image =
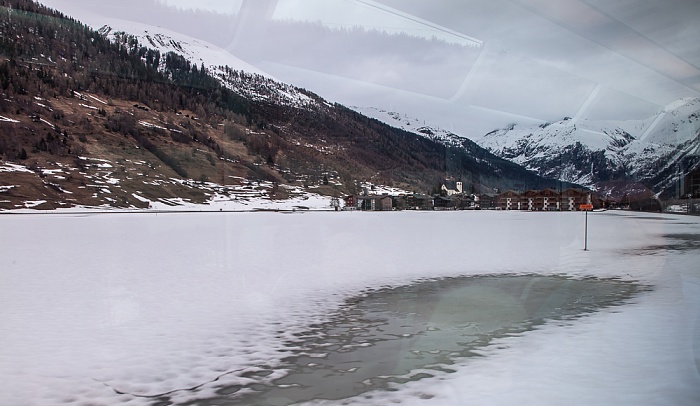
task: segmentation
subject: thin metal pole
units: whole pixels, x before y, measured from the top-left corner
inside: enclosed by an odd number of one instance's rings
[[[588,222],[587,218],[588,210],[586,210],[585,213],[585,230],[584,247],[584,251],[587,251],[587,237],[588,235],[587,230],[588,226]]]

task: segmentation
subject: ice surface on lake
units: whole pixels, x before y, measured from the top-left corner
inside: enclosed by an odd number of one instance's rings
[[[522,334],[496,338],[478,352],[484,357],[464,359],[449,367],[456,371],[402,384],[390,391],[372,391],[346,401],[351,404],[384,404],[400,399],[403,404],[700,404],[700,287],[698,238],[700,221],[698,217],[610,212],[589,214],[589,251],[583,251],[583,214],[577,213],[480,212],[321,213],[95,214],[0,214],[0,324],[0,404],[70,405],[126,403],[132,405],[149,404],[164,393],[176,404],[212,397],[223,388],[276,381],[289,372],[283,362],[294,351],[287,345],[312,325],[327,322],[351,298],[368,289],[392,288],[431,278],[517,274],[616,277],[654,287],[623,306],[610,308],[567,323],[550,322]]]
[[[403,383],[452,372],[451,366],[465,358],[475,356],[494,339],[518,335],[550,321],[572,320],[606,307],[621,305],[637,293],[645,290],[644,286],[608,279],[571,279],[553,276],[510,275],[451,278],[424,281],[409,285],[372,291],[349,300],[329,322],[314,325],[287,343],[292,355],[282,361],[289,373],[271,384],[225,387],[219,390],[220,396],[203,401],[203,405],[245,404],[250,405],[287,405],[316,399],[339,400],[359,395],[372,390],[390,390]],[[255,392],[237,396],[231,395],[248,388],[255,388]],[[266,378],[275,371],[267,371]]]

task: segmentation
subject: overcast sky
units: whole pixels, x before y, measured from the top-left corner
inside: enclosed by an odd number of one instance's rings
[[[314,91],[325,97],[342,103],[391,109],[434,122],[463,135],[475,137],[499,125],[515,122],[553,121],[569,115],[578,119],[640,119],[649,116],[680,97],[700,97],[700,1],[688,0],[428,0],[163,0],[169,5],[191,11],[166,20],[150,1],[48,0],[44,3],[58,7],[81,5],[122,18],[135,19],[202,36],[283,80]],[[329,38],[310,37],[301,24],[298,34],[286,31],[287,41],[279,41],[279,27],[272,23],[283,20],[317,22],[334,29],[357,27],[420,37],[413,46],[393,45],[391,49],[378,49],[389,44],[358,34],[351,45],[345,37],[338,45],[353,51],[349,57],[330,51]],[[193,18],[195,9],[215,11],[230,16],[230,24],[239,27],[219,36],[206,20]],[[425,50],[425,39],[434,38],[464,47],[464,52],[451,48],[436,48],[432,53]],[[337,68],[341,61],[346,69]]]

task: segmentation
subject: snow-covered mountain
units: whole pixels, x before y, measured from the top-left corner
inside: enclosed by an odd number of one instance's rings
[[[443,144],[453,146],[459,146],[463,144],[465,138],[449,131],[428,123],[422,120],[399,113],[385,110],[374,107],[367,107],[351,106],[350,108],[364,115],[378,120],[392,126],[415,134],[420,135]]]
[[[641,182],[657,193],[668,192],[680,174],[685,173],[697,165],[700,145],[700,98],[685,98],[670,104],[657,114],[644,120],[619,122],[611,121],[594,121],[565,119],[536,126],[511,125],[503,129],[495,130],[474,141],[497,155],[520,164],[544,176],[578,183],[605,192],[612,181],[625,180]]]
[[[128,49],[137,43],[139,47],[144,47],[161,53],[161,65],[165,66],[165,55],[170,52],[180,55],[197,67],[204,66],[212,76],[217,77],[225,86],[244,97],[254,100],[269,100],[281,104],[299,107],[314,105],[316,101],[306,92],[293,86],[281,83],[273,76],[253,65],[246,62],[220,47],[209,42],[158,26],[96,14],[87,10],[70,6],[65,12],[75,17],[111,41],[123,45]]]
[[[698,165],[700,152],[700,98],[684,98],[670,104],[657,114],[644,120],[628,121],[600,121],[574,120],[567,117],[557,122],[528,126],[512,124],[505,128],[492,131],[474,141],[498,156],[513,161],[543,176],[586,186],[605,194],[620,186],[620,181],[641,183],[656,193],[673,193],[673,188],[679,176],[688,172]],[[354,107],[357,111],[396,127],[454,146],[463,145],[463,137],[420,120],[397,113],[373,108]]]
[[[163,55],[169,52],[176,52],[197,65],[203,64],[207,69],[217,69],[221,66],[228,66],[233,69],[261,75],[272,78],[269,74],[235,56],[222,48],[202,40],[191,37],[165,28],[132,21],[110,18],[88,14],[86,20],[81,18],[81,21],[111,40],[119,42],[123,40],[125,36],[130,36],[138,40],[140,45],[151,49],[160,51]]]
[[[218,78],[225,86],[244,97],[254,100],[269,100],[281,104],[299,106],[306,106],[315,104],[315,100],[307,93],[293,86],[283,84],[270,75],[254,66],[243,61],[220,47],[198,39],[160,27],[135,22],[116,19],[106,19],[96,16],[91,25],[98,32],[113,42],[122,44],[127,47],[131,46],[137,40],[139,45],[160,52],[163,56],[170,52],[180,55],[195,65],[205,67],[211,75]],[[165,58],[161,58],[161,65],[165,65]]]

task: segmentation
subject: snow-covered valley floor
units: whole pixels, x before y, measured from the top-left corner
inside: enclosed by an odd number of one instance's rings
[[[350,404],[415,404],[438,405],[469,404],[666,404],[697,405],[700,398],[700,217],[612,212],[589,213],[589,251],[583,251],[583,213],[474,212],[424,212],[358,213],[352,212],[244,213],[4,214],[0,215],[0,326],[0,405],[73,405],[152,404],[156,395],[165,394],[175,404],[211,397],[223,387],[241,387],[278,378],[287,373],[280,362],[291,350],[285,344],[327,318],[350,298],[369,289],[404,285],[428,278],[476,275],[527,274],[614,277],[653,286],[622,306],[608,308],[568,322],[549,322],[533,330],[493,340],[476,356],[451,366],[452,372],[404,384],[397,391],[378,392],[346,401]]]

